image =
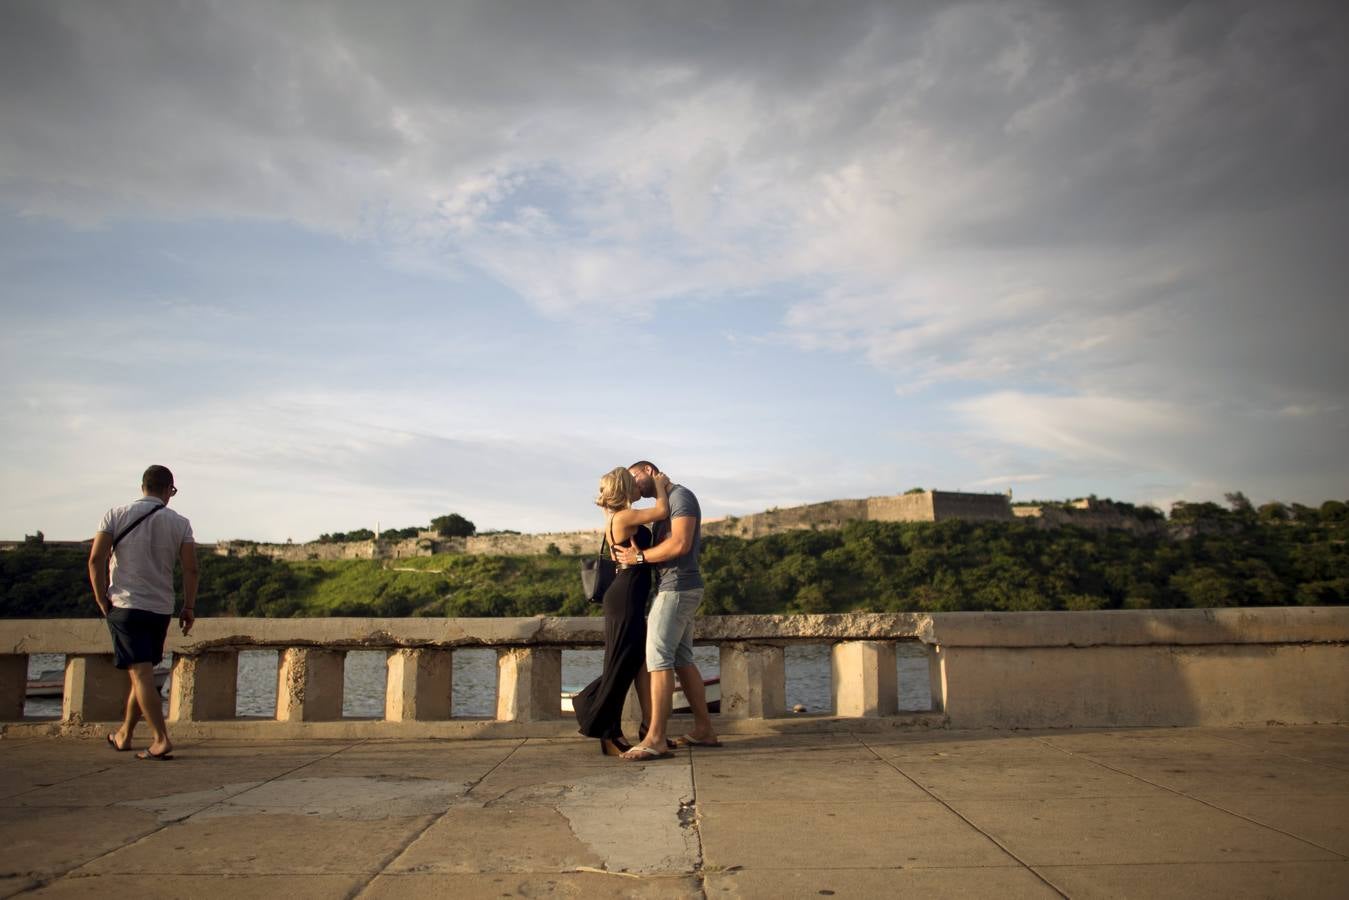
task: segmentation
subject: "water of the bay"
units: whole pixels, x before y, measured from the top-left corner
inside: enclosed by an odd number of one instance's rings
[[[832,712],[830,650],[828,644],[796,644],[785,647],[787,708],[800,705],[806,714]],[[489,717],[494,715],[496,695],[496,651],[487,648],[456,650],[453,655],[453,715],[457,717]],[[347,653],[345,665],[344,716],[356,718],[381,718],[384,712],[386,654],[382,651],[355,651]],[[259,650],[239,653],[237,711],[239,716],[271,718],[275,713],[278,652]],[[930,706],[927,654],[923,644],[908,642],[897,645],[897,671],[900,692],[899,706],[902,711],[927,710]],[[602,649],[563,650],[562,677],[564,688],[577,689],[598,676],[602,667]],[[29,679],[63,669],[64,657],[52,654],[32,654],[29,660]],[[48,718],[60,716],[60,698],[29,699],[24,707],[26,717]],[[695,659],[705,678],[719,674],[719,649],[714,646],[695,647]]]

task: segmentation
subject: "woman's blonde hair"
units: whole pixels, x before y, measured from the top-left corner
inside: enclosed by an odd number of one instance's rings
[[[615,511],[627,508],[640,495],[635,479],[626,467],[617,467],[602,476],[599,481],[599,492],[595,504],[607,510]]]

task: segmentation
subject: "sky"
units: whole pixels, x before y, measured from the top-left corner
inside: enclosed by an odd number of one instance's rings
[[[312,540],[321,532],[416,525],[456,511],[484,530],[552,531],[600,526],[593,498],[603,472],[648,457],[698,494],[706,517],[921,488],[1007,492],[1017,500],[1100,496],[1161,506],[1242,490],[1256,502],[1349,499],[1349,123],[1349,11],[1334,2],[636,2],[83,2],[6,0],[0,17],[0,538],[87,539],[106,508],[135,499],[145,465],[169,465],[198,539]]]

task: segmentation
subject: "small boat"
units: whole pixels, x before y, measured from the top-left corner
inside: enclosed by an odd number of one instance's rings
[[[26,698],[33,699],[62,699],[64,691],[64,670],[57,669],[44,671],[35,678],[27,680],[26,693]],[[162,692],[163,687],[170,674],[168,667],[154,669],[155,687]]]
[[[720,680],[719,676],[704,679],[704,685],[707,703],[710,712],[716,713],[720,711]],[[672,713],[690,713],[688,702],[682,690],[676,685],[672,699]],[[572,699],[582,688],[564,688],[561,694],[561,708],[563,712],[574,712]]]

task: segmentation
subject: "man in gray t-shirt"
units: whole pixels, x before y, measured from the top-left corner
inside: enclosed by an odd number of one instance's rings
[[[128,750],[134,729],[143,714],[155,736],[147,750],[137,754],[141,759],[170,760],[172,747],[164,721],[159,692],[154,683],[154,668],[162,659],[165,640],[175,606],[174,563],[182,563],[184,603],[179,615],[184,636],[193,625],[198,573],[195,542],[189,520],[166,507],[177,491],[172,474],[165,466],[151,465],[143,475],[141,500],[109,510],[100,520],[91,548],[88,569],[96,604],[112,636],[115,666],[128,671],[130,686],[122,727],[105,738],[115,750]]]
[[[653,545],[644,552],[632,547],[614,547],[616,559],[627,565],[646,563],[656,568],[656,593],[647,620],[646,668],[638,677],[639,696],[649,727],[639,743],[622,756],[627,759],[640,760],[668,755],[666,732],[676,675],[695,718],[693,731],[671,743],[677,746],[720,746],[707,707],[703,678],[692,656],[694,618],[703,596],[704,585],[699,568],[701,537],[701,512],[696,496],[683,485],[672,485],[667,496],[671,515],[653,526]],[[654,480],[661,470],[645,459],[628,467],[643,498],[655,496]]]

